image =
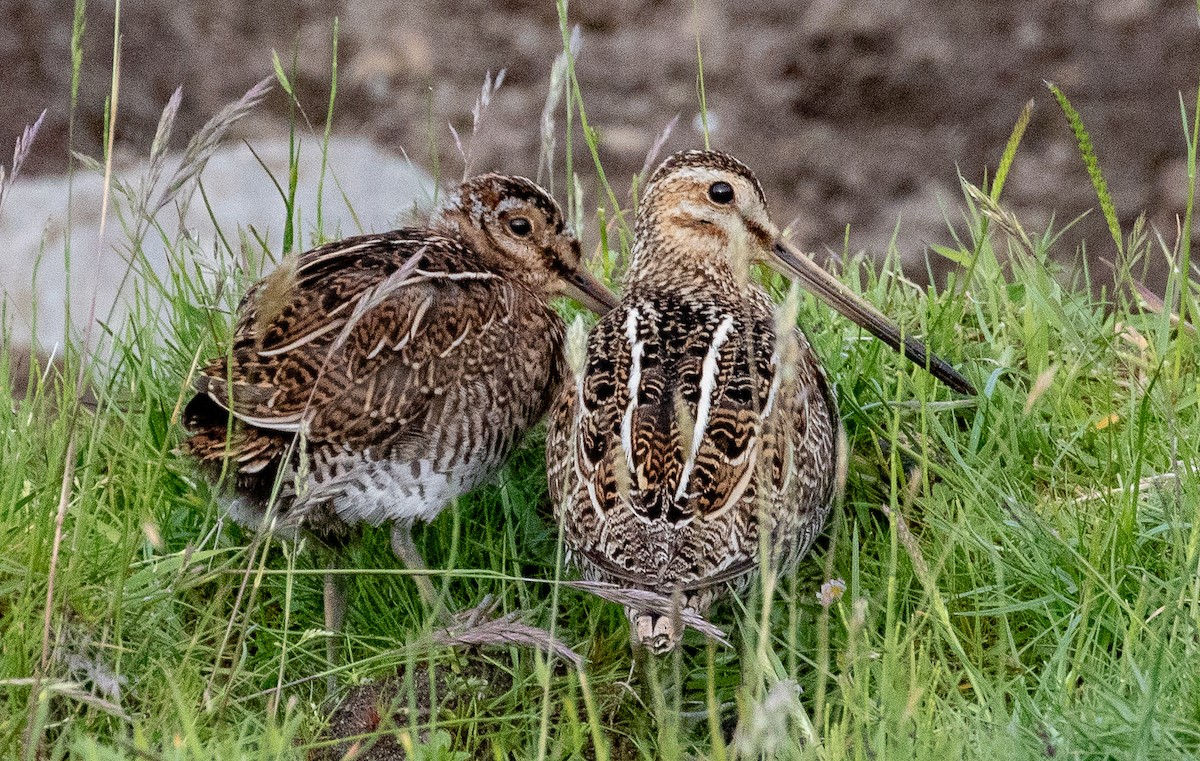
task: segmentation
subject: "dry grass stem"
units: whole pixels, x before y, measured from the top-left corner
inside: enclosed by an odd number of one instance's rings
[[[540,120],[540,129],[541,143],[536,180],[539,184],[543,184],[543,177],[549,177],[548,187],[553,192],[553,164],[557,141],[555,114],[561,104],[569,83],[567,79],[568,63],[568,49],[572,58],[578,57],[581,40],[580,26],[576,25],[572,30],[568,48],[557,55],[552,65],[547,94]]]
[[[584,659],[562,641],[543,629],[526,624],[519,620],[520,612],[516,611],[497,617],[491,617],[495,603],[489,594],[476,608],[458,613],[450,627],[432,633],[432,641],[439,646],[454,647],[501,647],[513,645],[529,647],[555,655],[570,663],[577,669],[583,667]]]
[[[273,78],[268,77],[261,80],[246,92],[241,98],[222,109],[199,130],[186,147],[181,163],[169,180],[153,211],[158,210],[171,203],[198,177],[230,128],[244,117],[264,99],[271,89]]]
[[[658,134],[648,150],[643,166],[638,176],[643,182],[648,178],[652,168],[656,165],[660,152],[667,142],[677,125],[680,119],[680,114],[676,114]]]
[[[20,174],[24,164],[30,154],[32,146],[42,126],[47,110],[43,110],[36,120],[24,128],[22,133],[15,142],[13,157],[9,170],[0,165],[0,211],[3,207],[3,203],[7,190]]]

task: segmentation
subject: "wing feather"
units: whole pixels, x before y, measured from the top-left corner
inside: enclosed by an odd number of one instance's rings
[[[482,340],[503,349],[513,339],[507,323],[515,294],[513,285],[487,272],[474,272],[469,265],[469,252],[460,243],[422,230],[399,230],[385,235],[362,236],[317,248],[283,265],[250,289],[240,306],[231,355],[213,360],[195,380],[196,391],[245,424],[281,434],[282,447],[301,429],[312,442],[334,435],[353,446],[356,436],[368,437],[382,415],[402,437],[426,417],[443,392],[438,378],[466,379],[487,373],[493,352],[470,352]]]

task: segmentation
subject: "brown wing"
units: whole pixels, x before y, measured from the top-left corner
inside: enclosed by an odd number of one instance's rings
[[[464,373],[487,373],[486,359],[470,356],[469,349],[485,338],[502,348],[513,332],[507,329],[513,287],[491,273],[471,270],[469,252],[459,243],[424,230],[400,230],[385,235],[351,238],[313,250],[282,266],[250,290],[240,306],[231,355],[211,361],[194,382],[198,394],[185,411],[185,424],[195,432],[186,448],[202,459],[215,459],[230,451],[245,472],[271,471],[302,426],[309,444],[333,441],[353,447],[418,447],[423,422],[443,391],[440,384],[449,376],[470,383]],[[225,442],[229,411],[239,423],[233,437]],[[391,435],[381,441],[377,432],[384,421]]]
[[[785,567],[802,557],[823,528],[836,494],[842,489],[846,473],[846,444],[834,389],[803,331],[796,327],[789,335],[792,341],[781,347],[781,364],[788,366],[787,381],[780,385],[774,412],[764,427],[762,449],[766,455],[761,464],[766,484],[760,497],[770,506],[773,526],[770,544]]]

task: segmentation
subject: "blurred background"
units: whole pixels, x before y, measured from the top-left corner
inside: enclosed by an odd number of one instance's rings
[[[1042,82],[1049,79],[1062,87],[1086,121],[1124,224],[1143,211],[1171,242],[1188,193],[1179,95],[1193,109],[1200,70],[1200,27],[1195,0],[991,1],[748,0],[729,2],[587,0],[571,4],[569,21],[582,29],[577,68],[590,121],[600,132],[602,161],[615,187],[624,192],[655,138],[676,115],[681,118],[664,150],[701,146],[696,81],[696,34],[701,38],[713,146],[734,153],[758,171],[778,223],[792,223],[796,242],[808,249],[841,251],[848,225],[850,250],[882,255],[893,235],[910,271],[919,276],[928,245],[952,240],[946,221],[961,223],[959,173],[977,185],[994,168],[1025,101],[1035,100],[1033,118],[1005,192],[1005,202],[1033,231],[1064,223],[1096,204],[1069,127]],[[177,85],[185,92],[173,143],[176,148],[214,112],[272,71],[272,49],[289,68],[295,60],[299,96],[317,137],[322,129],[330,79],[334,17],[340,18],[336,135],[363,138],[370,150],[351,153],[355,178],[342,188],[351,201],[395,194],[395,218],[372,217],[371,225],[394,222],[416,191],[372,180],[374,167],[404,154],[418,167],[433,172],[431,141],[440,157],[438,173],[451,180],[463,174],[463,163],[447,123],[466,136],[485,72],[508,70],[472,148],[471,172],[494,170],[535,175],[540,142],[539,126],[553,60],[563,46],[556,9],[551,0],[498,2],[479,0],[217,0],[204,3],[141,2],[122,5],[123,48],[117,141],[123,167],[147,153],[160,112]],[[46,0],[0,0],[1,146],[11,145],[24,125],[50,109],[26,171],[46,179],[64,171],[68,157],[71,4]],[[98,157],[111,64],[112,2],[89,1],[74,148]],[[286,137],[289,101],[277,87],[264,106],[239,125],[234,135],[254,143]],[[1109,258],[1113,247],[1097,212],[1065,236],[1070,243],[1087,238],[1091,257]],[[0,240],[44,220],[0,210]],[[282,220],[280,198],[259,191],[256,198]],[[591,160],[577,145],[577,166],[586,179],[593,175]],[[242,151],[246,172],[261,171],[248,151]],[[6,243],[0,257],[29,257]]]

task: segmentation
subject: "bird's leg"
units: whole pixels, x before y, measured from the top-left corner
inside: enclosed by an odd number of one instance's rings
[[[341,575],[328,570],[324,576],[324,595],[323,593],[325,627],[330,634],[327,640],[327,657],[330,669],[336,669],[340,664],[342,628],[346,609],[346,581]],[[336,689],[337,683],[336,677],[332,672],[327,679],[327,686],[330,693]]]
[[[413,541],[411,531],[411,521],[395,521],[392,527],[391,543],[394,554],[409,570],[416,572],[412,578],[427,609],[433,612],[436,618],[445,623],[449,623],[449,616],[437,595],[433,585],[427,574],[420,573],[428,570],[423,558]]]

